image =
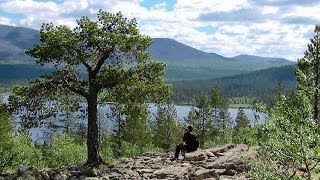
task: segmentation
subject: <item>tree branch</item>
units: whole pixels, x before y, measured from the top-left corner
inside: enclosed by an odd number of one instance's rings
[[[85,92],[85,90],[77,88],[73,86],[71,86],[66,80],[64,81],[67,88],[71,91],[84,97],[87,97],[88,95],[89,94]]]
[[[97,74],[100,70],[106,59],[110,57],[110,53],[114,51],[114,48],[112,48],[110,49],[106,51],[105,51],[104,55],[100,58],[96,66],[93,70],[92,75],[94,76],[98,75]],[[100,47],[99,49],[101,49]]]
[[[92,67],[82,58],[81,57],[82,51],[80,49],[76,49],[77,55],[78,53],[78,58],[81,59],[81,63],[85,66],[88,71],[88,72],[92,71]]]

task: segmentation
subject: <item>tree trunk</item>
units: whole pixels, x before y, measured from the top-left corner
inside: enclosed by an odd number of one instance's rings
[[[318,98],[319,94],[318,89],[316,89],[314,100],[314,119],[319,126],[318,113],[319,115],[318,104],[318,100],[319,102]],[[316,86],[317,88],[319,87],[317,86]]]
[[[318,106],[319,100],[319,82],[320,78],[319,69],[319,59],[315,59],[316,62],[315,67],[316,71],[315,86],[316,89],[314,97],[314,119],[319,126],[319,118],[318,120],[319,110]]]
[[[99,136],[97,120],[97,104],[98,106],[97,99],[97,92],[90,92],[90,94],[87,98],[88,106],[88,122],[87,141],[87,160],[86,165],[93,165],[102,163],[102,159],[99,152],[99,143],[98,136]]]

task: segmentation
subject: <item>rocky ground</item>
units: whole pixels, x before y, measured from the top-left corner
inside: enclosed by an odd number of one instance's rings
[[[126,179],[169,179],[200,180],[204,179],[209,180],[219,179],[223,180],[234,179],[248,179],[245,175],[245,173],[249,168],[247,161],[249,157],[254,157],[256,154],[255,150],[249,149],[244,145],[225,145],[219,147],[202,150],[200,149],[194,152],[185,154],[185,157],[180,156],[179,160],[171,162],[170,159],[169,154],[147,153],[139,157],[122,159],[109,166],[105,165],[101,165],[97,167],[85,168],[81,169],[79,168],[57,169],[59,170],[47,169],[41,170],[30,168],[19,169],[16,174],[6,175],[0,176],[0,180],[12,179],[16,179],[20,180],[24,179],[33,180],[64,180],[69,179],[98,180],[103,179],[107,180],[115,179],[119,180]]]

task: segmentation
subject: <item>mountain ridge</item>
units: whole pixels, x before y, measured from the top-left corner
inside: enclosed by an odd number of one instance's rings
[[[209,53],[202,51],[169,38],[154,38],[152,43],[147,50],[153,58],[166,64],[165,77],[168,80],[176,80],[207,79],[216,78],[241,74],[257,70],[291,64],[294,62],[284,61],[272,63],[262,61],[258,63],[254,62],[241,61],[222,56],[216,53]],[[19,27],[0,25],[0,64],[35,64],[35,59],[34,59],[24,53],[27,48],[32,48],[35,44],[39,43],[39,38],[40,36],[39,31],[32,29]]]
[[[284,62],[288,62],[288,61],[292,62],[293,65],[294,63],[294,61],[291,61],[284,58],[268,57],[259,56],[253,55],[243,54],[239,54],[241,55],[238,55],[230,58],[241,61],[254,62],[252,63],[266,62],[271,63]]]

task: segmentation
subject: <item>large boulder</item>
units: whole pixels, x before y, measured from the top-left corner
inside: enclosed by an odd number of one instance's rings
[[[185,154],[184,160],[187,161],[206,161],[208,158],[206,151],[199,149],[197,151],[186,153]]]
[[[208,163],[206,168],[211,169],[226,169],[227,173],[225,174],[229,175],[233,175],[237,173],[240,173],[245,172],[249,170],[249,166],[247,162],[247,158],[249,157],[248,150],[248,148],[244,145],[239,145],[227,151],[223,151],[223,153],[218,154],[220,155],[218,159],[217,159],[213,162]]]
[[[202,180],[206,178],[219,178],[219,176],[215,169],[200,169],[198,170],[194,173],[193,173],[191,177],[193,177],[190,179],[197,180]]]
[[[189,166],[182,167],[168,166],[168,167],[158,170],[157,170],[153,173],[151,177],[157,179],[174,179],[172,178],[179,179],[189,179],[190,175],[194,173],[194,169],[191,167],[187,167]]]

